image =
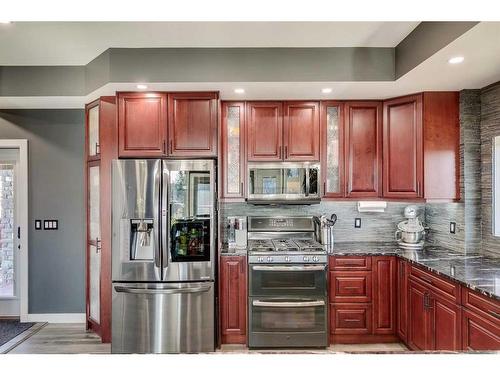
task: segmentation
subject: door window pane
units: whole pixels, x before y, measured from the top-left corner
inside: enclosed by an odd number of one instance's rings
[[[227,115],[227,183],[227,192],[233,194],[240,194],[240,107],[229,107]]]
[[[339,159],[340,147],[339,124],[339,107],[335,106],[327,107],[327,151],[326,174],[326,192],[335,193],[340,192],[340,182]]]
[[[88,150],[89,156],[96,156],[99,152],[99,106],[96,106],[89,109],[88,114],[89,139],[88,140],[89,144],[88,145],[89,149]]]
[[[14,197],[14,165],[10,164],[0,164],[0,252],[0,297],[11,297],[15,295],[14,276]]]
[[[100,323],[100,269],[101,265],[100,252],[98,252],[96,246],[89,245],[90,260],[89,269],[90,283],[89,290],[90,316],[95,322]]]
[[[89,210],[89,234],[90,240],[94,240],[100,237],[100,203],[99,190],[100,183],[99,170],[99,166],[93,166],[89,168]]]

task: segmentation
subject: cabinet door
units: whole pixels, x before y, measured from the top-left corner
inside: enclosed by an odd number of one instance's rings
[[[174,156],[201,157],[211,157],[217,155],[217,93],[204,93],[174,93],[168,95],[169,105],[169,132],[168,136],[169,140],[169,155]]]
[[[244,198],[245,194],[245,122],[245,106],[243,102],[222,102],[221,156],[222,162],[223,198]]]
[[[386,198],[413,198],[422,197],[423,155],[422,132],[422,95],[413,95],[384,102],[383,146],[384,176],[383,193]]]
[[[88,204],[87,208],[88,226],[87,238],[88,286],[88,297],[87,318],[98,324],[100,323],[100,277],[101,273],[100,232],[100,167],[98,162],[89,163],[87,181],[88,179]]]
[[[328,197],[344,197],[344,129],[343,106],[340,102],[326,101],[328,102],[322,102],[320,115],[321,121],[321,137],[323,188],[323,196]]]
[[[100,108],[99,104],[99,100],[97,100],[87,105],[86,106],[86,133],[87,155],[87,160],[94,160],[99,159],[100,153],[100,137],[99,114]]]
[[[381,150],[381,103],[377,102],[348,102],[345,108],[346,140],[346,177],[347,188],[346,195],[349,197],[376,197],[380,195],[381,191],[381,163],[382,159]]]
[[[165,148],[167,125],[167,106],[166,95],[161,93],[118,93],[118,119],[119,157],[155,157],[165,155]]]
[[[397,304],[396,291],[396,268],[397,265],[395,256],[375,256],[372,261],[373,269],[373,318],[374,316],[373,331],[376,334],[394,334],[396,331],[396,308]]]
[[[220,267],[220,288],[221,292],[220,299],[221,328],[222,344],[242,344],[246,343],[247,309],[247,274],[246,257],[240,256],[222,256]]]
[[[319,161],[319,141],[320,137],[319,128],[319,102],[286,102],[284,106],[284,159],[288,161]]]
[[[461,350],[460,330],[461,332],[460,308],[459,306],[443,297],[433,294],[429,304],[430,313],[432,316],[432,350],[442,350],[457,351]]]
[[[271,161],[282,160],[283,156],[283,127],[282,106],[282,102],[248,102],[246,110],[247,119],[248,149],[248,161]]]
[[[407,339],[408,319],[407,321],[408,307],[408,263],[402,259],[398,259],[397,262],[398,265],[397,270],[397,294],[398,298],[397,311],[397,333],[401,340],[406,343]]]
[[[408,306],[408,345],[415,350],[430,350],[432,347],[432,341],[430,335],[431,331],[430,320],[430,315],[427,310],[426,304],[428,299],[429,293],[427,289],[419,283],[409,280]]]
[[[500,350],[500,326],[494,322],[484,318],[477,314],[467,309],[463,309],[462,328],[462,350]]]

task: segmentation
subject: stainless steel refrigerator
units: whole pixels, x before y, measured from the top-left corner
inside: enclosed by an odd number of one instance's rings
[[[215,347],[214,319],[214,275],[216,246],[215,189],[215,165],[213,160],[190,160],[176,161],[154,160],[114,160],[113,167],[112,226],[113,230],[112,245],[112,353],[176,353],[213,351]]]

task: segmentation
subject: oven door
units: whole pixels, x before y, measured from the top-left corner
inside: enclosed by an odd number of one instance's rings
[[[290,265],[286,264],[266,265],[251,264],[250,267],[249,292],[250,296],[281,296],[285,295],[290,296],[326,296],[327,288],[327,265],[323,264],[318,264],[312,265],[306,264]]]
[[[312,298],[282,297],[278,298],[254,297],[250,299],[249,328],[250,332],[249,339],[249,347],[319,347],[328,345],[327,324],[327,304],[326,297]]]

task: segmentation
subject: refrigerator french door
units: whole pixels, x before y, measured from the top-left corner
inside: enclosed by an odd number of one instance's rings
[[[214,262],[216,241],[215,236],[215,171],[214,160],[200,160],[168,161],[162,160],[114,160],[113,165],[113,212],[112,274],[113,282],[112,321],[112,353],[172,353],[213,351],[215,346],[214,329]]]

